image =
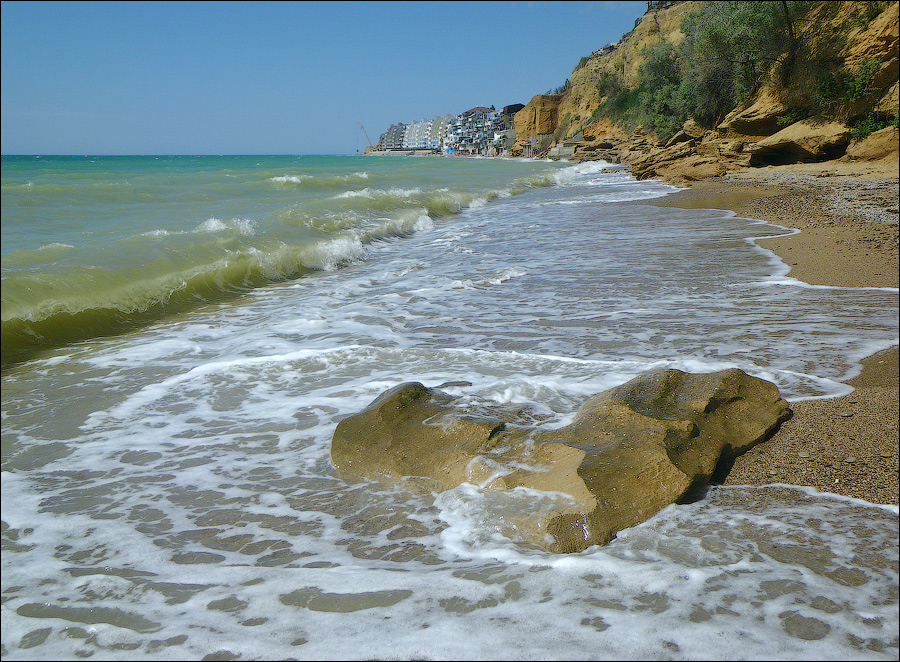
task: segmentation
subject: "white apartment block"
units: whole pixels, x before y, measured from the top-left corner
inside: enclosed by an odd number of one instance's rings
[[[421,121],[411,123],[407,126],[403,144],[404,149],[426,149],[430,148],[430,136],[433,120],[422,119]]]

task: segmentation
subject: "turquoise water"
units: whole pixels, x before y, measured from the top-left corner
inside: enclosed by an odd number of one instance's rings
[[[363,258],[371,242],[409,234],[437,219],[483,202],[551,183],[559,164],[472,159],[462,165],[453,159],[319,156],[241,156],[73,157],[2,157],[2,327],[4,364],[32,355],[37,350],[134,327],[209,302],[225,299],[268,283],[291,279],[316,270],[330,270]]]
[[[525,407],[547,426],[565,425],[588,397],[657,367],[703,372],[736,367],[775,383],[788,401],[845,395],[863,357],[898,343],[897,290],[812,287],[790,277],[787,266],[753,240],[788,231],[724,211],[663,208],[644,202],[673,191],[661,182],[636,181],[618,166],[479,159],[336,157],[3,158],[2,585],[0,652],[4,660],[373,659],[848,659],[898,659],[898,509],[799,488],[716,487],[696,503],[670,506],[602,547],[558,556],[517,539],[516,521],[554,505],[557,493],[494,490],[472,483],[432,495],[338,477],[330,463],[330,442],[337,423],[401,382],[471,384],[446,387],[453,396]]]

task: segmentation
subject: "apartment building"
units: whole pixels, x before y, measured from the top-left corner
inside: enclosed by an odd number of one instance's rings
[[[407,125],[403,141],[403,148],[410,150],[430,149],[430,138],[433,120],[423,119],[417,122],[413,122]]]
[[[457,116],[449,114],[406,124],[394,124],[379,139],[380,149],[388,151],[413,150],[430,150],[447,155],[480,155],[491,156],[507,154],[515,139],[513,118],[516,112],[522,108],[522,103],[504,107],[502,111],[480,106],[472,108]]]
[[[455,118],[452,114],[448,114],[443,117],[435,117],[433,121],[429,137],[429,144],[430,148],[437,152],[444,152],[446,138],[451,121]]]
[[[403,147],[406,129],[406,125],[402,123],[397,124],[392,124],[386,132],[379,138],[379,144],[382,150],[401,150]]]

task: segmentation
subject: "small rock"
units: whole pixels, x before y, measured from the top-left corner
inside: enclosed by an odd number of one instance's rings
[[[842,417],[848,418],[853,416],[855,414],[852,412],[842,412],[838,414],[841,418]]]
[[[848,456],[848,457],[844,459],[845,463],[852,464],[856,462],[856,458],[852,456]]]
[[[798,455],[798,457],[803,458],[809,458],[809,454],[806,452],[799,452]]]

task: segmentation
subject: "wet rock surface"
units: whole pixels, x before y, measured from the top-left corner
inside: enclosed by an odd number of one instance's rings
[[[722,466],[768,436],[791,414],[775,385],[734,369],[709,374],[692,374],[674,370],[654,371],[589,399],[566,427],[545,430],[528,408],[458,398],[416,382],[404,383],[382,394],[368,408],[339,422],[332,439],[331,460],[342,476],[399,483],[416,490],[445,491],[467,482],[489,490],[531,489],[561,495],[553,507],[530,514],[518,514],[515,529],[523,542],[540,545],[556,552],[574,552],[612,540],[618,531],[638,524],[670,504],[697,498]]]

